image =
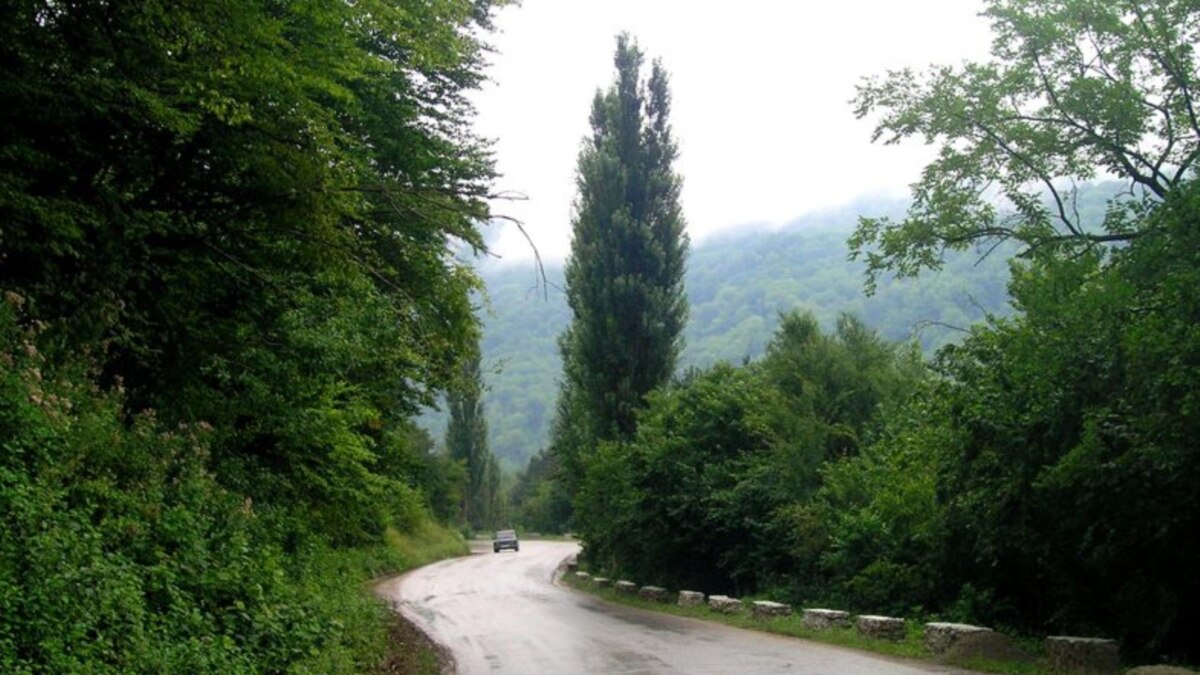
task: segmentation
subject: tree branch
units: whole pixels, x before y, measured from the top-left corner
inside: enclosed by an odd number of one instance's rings
[[[537,275],[540,279],[543,292],[543,299],[548,302],[548,287],[550,286],[545,271],[544,265],[539,252],[531,237],[523,226],[523,222],[516,218],[497,214],[495,214],[491,217],[498,219],[514,224],[525,239],[534,253]]]
[[[1187,78],[1175,68],[1171,60],[1155,46],[1157,42],[1150,27],[1145,18],[1145,13],[1139,3],[1133,1],[1131,5],[1138,22],[1146,33],[1148,38],[1147,43],[1151,51],[1158,60],[1159,64],[1169,76],[1175,80],[1183,94],[1190,125],[1193,132],[1200,138],[1200,126],[1194,106],[1192,96]]]
[[[1027,167],[1046,187],[1054,200],[1060,219],[1069,230],[1076,235],[1081,234],[1081,229],[1071,219],[1066,212],[1062,198],[1057,189],[1053,184],[1051,177],[1022,152],[1011,146],[1007,141],[991,128],[981,122],[963,117],[964,121],[970,126],[974,126],[1001,149]]]
[[[1056,110],[1063,114],[1064,121],[1088,136],[1094,141],[1106,146],[1118,162],[1134,180],[1146,186],[1160,197],[1165,197],[1167,186],[1162,186],[1151,178],[1143,174],[1137,169],[1126,155],[1128,149],[1115,144],[1096,132],[1092,128],[1073,120],[1059,98],[1038,56],[1035,54],[1031,56],[1041,78],[1043,87]],[[1138,161],[1150,167],[1154,165],[1138,154]]]

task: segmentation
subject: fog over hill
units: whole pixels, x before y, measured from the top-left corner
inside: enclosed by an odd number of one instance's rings
[[[807,215],[779,229],[753,228],[726,231],[693,244],[685,283],[691,306],[680,366],[706,366],[722,361],[738,362],[760,356],[784,311],[810,311],[828,328],[842,312],[854,313],[886,337],[897,342],[916,338],[927,352],[955,339],[959,332],[988,313],[1007,313],[1005,286],[1008,276],[1006,258],[1012,251],[998,251],[985,258],[973,251],[952,258],[943,271],[916,279],[881,280],[877,293],[869,298],[863,292],[863,265],[848,260],[846,241],[860,213],[900,215],[904,202],[876,200]],[[518,469],[545,444],[554,409],[561,369],[556,340],[571,319],[562,289],[563,275],[561,262],[546,262],[546,285],[542,285],[534,263],[487,262],[479,268],[488,290],[484,320],[483,347],[490,448],[507,469]],[[444,435],[445,416],[433,413],[424,420],[437,439]]]

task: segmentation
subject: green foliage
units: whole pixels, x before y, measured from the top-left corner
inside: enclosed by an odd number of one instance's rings
[[[839,318],[833,338],[823,335],[815,318],[810,315],[790,314],[783,318],[761,364],[766,382],[787,400],[788,436],[808,446],[822,448],[821,457],[829,459],[856,454],[863,434],[882,401],[896,399],[920,369],[920,353],[911,354],[911,372],[903,372],[899,367],[894,346],[884,342],[853,316],[845,315]],[[806,474],[816,467],[805,467]]]
[[[476,24],[487,22],[488,3],[447,0],[410,7],[397,3],[291,4],[281,9],[233,1],[165,7],[153,2],[133,6],[17,4],[3,16],[6,147],[0,157],[0,208],[7,222],[0,244],[0,284],[29,298],[32,315],[54,326],[52,352],[104,352],[103,382],[124,382],[132,409],[153,408],[167,422],[204,420],[216,428],[212,461],[224,483],[261,501],[312,502],[315,525],[349,542],[376,538],[381,525],[373,503],[392,486],[372,485],[382,436],[448,382],[474,331],[468,292],[476,283],[469,271],[449,259],[449,238],[482,245],[474,223],[487,214],[483,198],[492,173],[481,143],[470,136],[463,91],[480,81]]]
[[[822,335],[813,317],[786,316],[762,360],[739,370],[724,366],[691,376],[652,398],[632,442],[605,445],[590,462],[576,517],[593,565],[646,581],[745,592],[766,588],[779,597],[827,601],[861,611],[927,615],[1010,627],[1119,637],[1132,654],[1163,654],[1192,659],[1197,585],[1187,572],[1198,565],[1194,536],[1200,512],[1194,489],[1200,470],[1189,440],[1195,428],[1200,265],[1196,227],[1200,189],[1190,182],[1172,191],[1141,228],[1146,234],[1105,256],[1095,251],[1063,260],[1044,254],[1014,265],[1011,288],[1018,315],[975,327],[963,344],[944,348],[934,362],[937,377],[925,376],[917,354],[895,352],[852,321],[842,320],[834,337]]]
[[[492,167],[483,142],[473,136],[465,93],[479,83],[492,2],[471,0],[258,3],[243,1],[70,3],[8,2],[0,16],[0,129],[0,286],[8,302],[0,315],[1,512],[12,528],[0,544],[0,669],[42,672],[350,672],[372,668],[383,639],[383,611],[357,584],[370,570],[397,569],[407,560],[380,538],[417,536],[461,494],[462,475],[416,431],[409,418],[448,384],[478,333],[469,297],[478,280],[451,252],[462,245],[479,248]]]
[[[1151,218],[1156,233],[1120,252],[1111,269],[1102,272],[1084,262],[1082,273],[1067,267],[1068,278],[1085,278],[1077,293],[1062,293],[1062,273],[1056,269],[1014,287],[1027,311],[1023,323],[996,335],[1006,356],[1028,363],[1012,384],[1037,402],[1010,401],[1006,407],[1027,417],[1014,425],[1015,440],[1028,442],[1025,462],[1035,463],[1012,481],[1033,495],[1034,531],[1042,536],[1058,602],[1053,620],[1065,623],[1102,622],[1137,646],[1153,649],[1185,647],[1198,617],[1188,609],[1200,589],[1177,571],[1200,562],[1191,532],[1200,524],[1200,505],[1192,488],[1200,477],[1200,465],[1191,447],[1197,381],[1197,298],[1196,186],[1190,183]],[[1024,601],[1004,580],[997,583],[999,593]],[[1026,553],[1009,557],[1008,565],[1030,566]]]
[[[248,586],[259,579],[248,567],[261,562],[265,580],[280,568],[278,558],[249,551],[248,518],[237,498],[218,488],[204,469],[205,433],[192,427],[168,433],[149,416],[140,417],[129,430],[121,422],[116,397],[96,394],[78,372],[53,370],[37,348],[35,334],[17,329],[10,306],[0,307],[2,401],[0,409],[0,438],[4,438],[0,510],[7,525],[0,549],[0,603],[4,606],[0,643],[0,663],[7,672],[39,670],[77,672],[92,667],[111,671],[173,665],[200,670],[249,670],[247,646],[223,639],[238,618],[223,597],[250,597]],[[208,643],[194,639],[205,633],[218,639]]]
[[[652,399],[632,443],[602,445],[588,463],[586,478],[576,501],[576,527],[587,543],[587,558],[605,569],[653,581],[676,581],[689,587],[715,588],[722,586],[755,534],[745,527],[747,518],[759,505],[746,501],[749,491],[741,479],[757,455],[767,451],[772,435],[759,414],[760,402],[749,374],[727,366],[720,366]]]
[[[461,516],[461,507],[466,481],[466,474],[464,466],[437,449],[435,443],[428,433],[413,424],[409,424],[397,430],[389,433],[387,442],[381,444],[377,467],[379,472],[394,480],[401,481],[411,487],[419,488],[429,511],[438,522],[447,523],[458,522]]]
[[[513,473],[525,466],[536,452],[547,445],[555,405],[556,381],[561,375],[562,367],[557,348],[557,337],[570,323],[570,311],[564,295],[558,289],[563,285],[561,265],[546,264],[547,287],[539,289],[537,276],[530,270],[522,267],[483,265],[479,271],[487,291],[488,311],[481,312],[482,332],[480,344],[485,363],[483,400],[488,413],[488,445],[503,470]],[[431,428],[442,428],[440,419],[429,422]]]
[[[903,223],[864,218],[850,245],[867,260],[869,280],[885,269],[904,275],[939,264],[942,249],[1012,237],[1026,247],[1024,260],[1014,264],[1010,290],[1017,316],[976,328],[960,346],[943,349],[937,365],[944,377],[927,415],[898,417],[887,424],[898,448],[870,450],[843,472],[834,550],[830,558],[842,575],[873,580],[880,569],[900,598],[909,572],[938,580],[910,595],[944,611],[1027,627],[1111,634],[1137,654],[1170,652],[1195,659],[1197,583],[1178,570],[1196,568],[1200,504],[1194,495],[1200,467],[1187,439],[1195,425],[1196,345],[1197,204],[1194,165],[1200,140],[1192,95],[1197,75],[1194,48],[1200,17],[1192,3],[993,0],[987,9],[996,34],[993,63],[935,70],[925,81],[901,72],[859,88],[859,114],[884,110],[876,133],[894,141],[917,134],[942,146],[914,189],[914,205]],[[877,457],[904,475],[903,488],[927,504],[931,485],[936,501],[925,518],[909,519],[882,503],[899,485],[867,497],[846,497],[874,471],[867,458]],[[1073,181],[1104,170],[1130,185],[1130,198],[1108,200],[1101,225],[1089,228],[1075,209]],[[888,536],[870,520],[889,511],[906,526]],[[980,187],[997,186],[1008,203],[997,205]]]
[[[988,313],[1008,313],[1004,289],[1008,274],[1005,256],[1013,250],[1004,247],[983,258],[984,251],[971,251],[948,256],[943,272],[911,282],[882,277],[873,296],[862,293],[861,276],[866,266],[848,260],[847,236],[855,214],[902,209],[901,203],[866,201],[847,206],[846,211],[812,215],[779,232],[731,235],[696,246],[692,254],[687,279],[691,310],[682,362],[703,367],[721,360],[737,361],[760,356],[778,325],[777,314],[799,310],[812,312],[826,329],[833,329],[840,314],[851,313],[889,340],[903,341],[916,337],[928,352],[961,337],[962,331]]]
[[[903,223],[864,218],[850,245],[866,262],[870,290],[879,290],[888,271],[904,277],[945,263],[943,252],[1013,240],[1025,251],[1011,266],[1012,317],[990,316],[960,343],[942,347],[927,374],[915,353],[896,352],[856,322],[843,318],[829,337],[812,316],[785,316],[763,360],[738,369],[724,364],[696,373],[651,396],[633,437],[603,444],[587,460],[575,516],[593,566],[646,581],[749,593],[764,588],[795,598],[830,600],[859,611],[926,614],[1019,629],[1117,637],[1130,655],[1195,660],[1200,588],[1192,571],[1200,567],[1200,457],[1194,448],[1200,368],[1200,192],[1193,168],[1200,136],[1191,108],[1198,12],[1184,1],[1098,3],[1088,0],[991,0],[988,10],[996,29],[995,63],[934,70],[926,80],[902,72],[860,88],[860,114],[884,110],[878,133],[894,140],[917,134],[942,147],[914,189],[914,201]],[[1087,198],[1073,186],[1105,169],[1138,188],[1129,199]],[[752,310],[729,323],[758,331]]]
[[[446,436],[447,455],[464,467],[466,479],[458,519],[476,530],[492,528],[497,524],[497,502],[499,498],[499,468],[488,448],[487,424],[482,400],[483,386],[480,368],[480,353],[476,347],[464,361],[459,379],[451,386],[447,396],[449,415]]]
[[[825,493],[833,544],[824,562],[857,604],[882,600],[856,592],[874,588],[891,607],[908,603],[974,620],[1118,636],[1131,652],[1195,658],[1193,636],[1198,619],[1192,608],[1200,589],[1187,572],[1200,563],[1193,533],[1200,524],[1200,504],[1195,491],[1200,465],[1193,447],[1200,347],[1196,330],[1200,307],[1196,292],[1200,259],[1195,225],[1200,206],[1195,183],[1176,188],[1146,226],[1147,234],[1115,253],[1106,265],[1096,254],[1065,261],[1044,259],[1017,267],[1012,288],[1022,315],[976,329],[966,342],[941,353],[938,366],[945,377],[929,394],[889,418],[880,442],[830,474]]]
[[[907,277],[941,265],[943,252],[1012,239],[1030,251],[1054,251],[1066,255],[1138,237],[1147,208],[1185,180],[1193,170],[1200,139],[1193,96],[1198,76],[1194,46],[1200,34],[1200,19],[1192,2],[1181,0],[1100,2],[1096,0],[989,0],[985,13],[993,24],[992,62],[933,68],[922,77],[906,70],[867,80],[857,89],[856,114],[862,118],[880,111],[873,139],[893,143],[915,136],[938,146],[940,152],[913,187],[913,202],[905,219],[863,218],[850,246],[867,264],[868,289],[886,269]],[[1093,179],[1105,172],[1120,177],[1132,199],[1113,201],[1100,227],[1088,227],[1077,208],[1075,182]]]
[[[617,38],[615,83],[604,93],[596,92],[590,119],[592,133],[578,157],[578,205],[573,220],[572,252],[565,269],[567,301],[572,311],[572,323],[560,339],[566,387],[573,390],[560,395],[575,400],[571,417],[560,423],[575,424],[581,414],[588,418],[589,441],[630,437],[635,426],[635,411],[642,407],[645,395],[673,376],[687,311],[683,280],[687,243],[679,201],[680,179],[672,170],[676,151],[669,124],[670,102],[667,74],[656,60],[646,81],[642,79],[642,52],[624,34]],[[579,451],[562,441],[555,450],[566,455],[567,472],[573,472],[571,456]]]
[[[207,466],[214,430],[207,424],[167,427],[148,412],[129,418],[118,392],[100,392],[88,374],[86,362],[54,363],[39,350],[38,327],[20,327],[15,320],[19,296],[10,293],[0,308],[0,514],[7,526],[0,548],[0,665],[5,672],[258,672],[266,671],[357,672],[370,667],[382,652],[383,609],[348,581],[425,561],[426,551],[440,556],[450,552],[426,520],[414,528],[427,539],[415,543],[399,539],[353,555],[330,549],[321,538],[296,539],[293,517],[280,508],[254,502],[221,486]],[[462,550],[462,540],[454,539],[453,551]]]
[[[826,465],[824,481],[811,510],[825,540],[812,556],[822,575],[821,591],[843,606],[896,615],[912,612],[923,613],[940,607],[947,595],[940,574],[945,515],[936,473],[945,448],[955,447],[955,433],[946,423],[945,398],[938,395],[942,383],[924,382],[909,400],[885,414],[886,423],[875,441],[864,446],[860,454]],[[962,621],[978,617],[958,616]]]
[[[589,461],[576,505],[576,526],[586,542],[588,559],[607,570],[673,586],[751,592],[771,585],[793,591],[812,582],[813,574],[796,568],[815,565],[814,551],[820,549],[820,534],[806,506],[821,483],[820,467],[828,460],[854,454],[882,405],[901,400],[919,369],[909,368],[905,358],[847,316],[834,335],[823,335],[811,315],[786,315],[763,361],[739,369],[723,363],[703,372],[692,372],[672,387],[651,396],[649,407],[639,419],[638,434],[629,442],[604,444]]]
[[[558,456],[544,450],[531,458],[525,470],[519,473],[509,496],[513,518],[527,530],[541,533],[560,534],[566,531],[571,520],[573,509],[570,497],[563,482]]]

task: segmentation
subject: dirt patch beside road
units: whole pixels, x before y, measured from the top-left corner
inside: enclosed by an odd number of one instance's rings
[[[386,659],[376,672],[381,675],[453,675],[455,671],[454,659],[449,651],[429,638],[423,631],[399,613],[394,613],[389,630],[389,649]]]

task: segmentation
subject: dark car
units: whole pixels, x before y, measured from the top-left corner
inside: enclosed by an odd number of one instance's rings
[[[501,530],[496,532],[493,542],[494,553],[498,553],[503,549],[512,549],[514,552],[519,551],[519,543],[515,530]]]

